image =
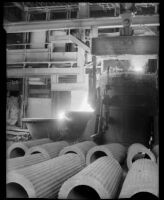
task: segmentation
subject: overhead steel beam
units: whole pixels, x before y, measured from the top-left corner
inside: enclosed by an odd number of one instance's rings
[[[97,56],[114,55],[121,55],[125,54],[134,55],[145,55],[158,54],[159,50],[159,37],[157,36],[119,36],[117,37],[109,37],[93,38],[92,41],[92,48],[91,52],[92,54]]]
[[[5,29],[7,33],[26,32],[30,32],[42,30],[52,30],[63,29],[82,28],[93,28],[91,27],[96,26],[100,29],[101,28],[111,28],[122,27],[122,18],[120,17],[105,17],[103,18],[93,18],[69,20],[55,20],[51,21],[29,22],[24,22],[12,23],[4,24],[4,29]],[[133,17],[133,21],[131,26],[138,26],[142,25],[147,26],[159,26],[159,15],[155,15],[151,16],[137,16]]]
[[[82,70],[79,68],[26,68],[22,69],[7,69],[7,78],[20,78],[24,77],[39,76],[51,76],[53,74],[78,74],[82,73]]]

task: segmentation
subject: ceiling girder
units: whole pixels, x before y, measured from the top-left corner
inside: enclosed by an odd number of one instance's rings
[[[118,28],[122,27],[122,18],[120,17],[106,17],[102,18],[89,18],[85,19],[65,20],[57,20],[49,21],[47,24],[47,21],[33,22],[24,22],[12,23],[4,24],[4,29],[5,29],[7,33],[26,32],[31,32],[39,30],[49,30],[66,29],[70,29],[77,28],[75,29],[84,28],[91,28],[95,26],[100,29],[101,28]],[[154,15],[152,16],[137,16],[133,17],[132,27],[137,26],[159,26],[159,15]]]

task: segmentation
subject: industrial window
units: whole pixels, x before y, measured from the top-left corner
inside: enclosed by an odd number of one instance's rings
[[[71,20],[73,18],[75,18],[76,20],[77,16],[77,10],[71,10],[70,15]]]
[[[51,11],[50,16],[50,20],[54,20],[67,19],[67,12],[65,10],[62,10],[58,11]]]
[[[17,92],[17,93],[21,91],[21,81],[22,80],[18,79],[12,78],[14,79],[7,79],[7,91],[12,92]]]
[[[66,43],[65,46],[65,52],[77,52],[77,45],[74,43]]]
[[[7,36],[7,48],[10,49],[20,49],[24,48],[24,45],[22,45],[24,42],[24,33],[8,33]]]
[[[120,3],[120,14],[124,14],[122,13],[126,12],[127,9],[132,12],[135,12],[136,10],[135,4],[133,3]]]
[[[108,28],[106,29],[99,29],[98,31],[98,35],[101,36],[108,36],[108,33],[110,35],[111,33],[113,37],[114,35],[118,36],[120,33],[120,28]]]
[[[77,75],[60,75],[58,78],[58,83],[77,83]]]
[[[73,64],[69,63],[54,63],[56,64],[52,64],[51,67],[54,68],[71,68],[71,65]]]
[[[157,59],[150,59],[149,58],[148,63],[147,73],[156,73],[157,69]]]
[[[101,10],[93,11],[91,9],[90,13],[90,17],[114,17],[115,12],[114,9],[113,10],[109,10],[105,11]]]
[[[104,8],[97,5],[92,6],[94,5],[90,6],[90,17],[114,17],[114,16],[118,14],[116,13],[115,12],[115,8],[109,8],[111,9],[107,8]]]
[[[44,64],[40,63],[36,64],[32,63],[28,64],[24,67],[27,68],[48,68],[48,63],[42,63]]]
[[[38,99],[43,98],[50,98],[50,92],[48,91],[44,91],[46,92],[42,91],[41,92],[37,94],[33,93],[33,90],[30,90],[29,93],[29,98],[40,98]]]
[[[14,22],[23,21],[22,15],[22,11],[18,8],[14,6],[10,5],[11,6],[13,7],[4,7],[4,19],[8,20],[10,22]]]
[[[30,77],[29,80],[29,97],[42,98],[50,98],[50,86],[51,88],[50,78],[40,77]]]
[[[16,68],[14,69],[19,68],[17,69],[22,68],[23,68],[23,64],[9,64],[8,63],[7,68]]]
[[[156,13],[155,6],[152,5],[152,6],[143,7],[141,6],[136,7],[136,15],[151,15]],[[157,10],[157,14],[159,11],[159,7]]]
[[[38,12],[34,11],[36,12],[31,12],[30,15],[30,21],[37,21],[46,20],[46,13],[44,12]]]

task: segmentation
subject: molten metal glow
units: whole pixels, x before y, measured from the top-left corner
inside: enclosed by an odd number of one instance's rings
[[[65,113],[66,112],[61,111],[63,112],[58,113],[58,114],[57,118],[60,119],[61,119],[61,120],[66,118]]]
[[[143,73],[145,71],[145,67],[147,60],[146,58],[140,57],[141,58],[138,57],[136,58],[131,59],[131,62],[132,70],[138,73]]]
[[[143,72],[144,71],[143,67],[139,66],[134,66],[134,71],[139,72]]]
[[[81,105],[79,110],[78,111],[92,112],[94,112],[93,108],[89,105],[87,101],[87,97],[85,97],[84,100]]]

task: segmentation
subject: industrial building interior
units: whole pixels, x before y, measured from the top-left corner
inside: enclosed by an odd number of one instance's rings
[[[42,198],[65,199],[117,199],[126,198],[139,199],[144,197],[152,199],[159,199],[159,132],[158,128],[159,118],[159,28],[159,3],[147,3],[71,2],[3,2],[3,25],[6,35],[6,73],[7,77],[6,108],[6,198]]]

